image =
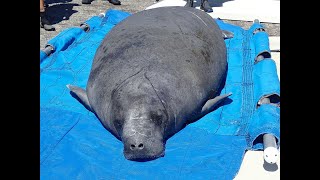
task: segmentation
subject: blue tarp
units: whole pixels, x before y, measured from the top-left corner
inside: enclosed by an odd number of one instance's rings
[[[106,34],[118,23],[130,15],[126,12],[115,10],[108,10],[105,17],[94,16],[84,23],[91,27],[87,33],[79,27],[74,27],[65,30],[47,43],[55,50],[48,56],[40,50],[40,175],[41,179],[165,179],[210,179],[229,180],[234,178],[238,172],[244,156],[245,150],[259,150],[263,148],[261,140],[257,137],[265,133],[271,133],[275,135],[279,146],[280,140],[280,107],[268,104],[264,104],[258,107],[257,103],[263,96],[271,94],[280,95],[280,87],[275,64],[271,58],[267,58],[255,64],[255,57],[262,52],[270,52],[268,35],[264,31],[254,32],[257,28],[262,28],[261,24],[255,23],[248,30],[226,23],[221,20],[215,19],[221,29],[234,32],[234,38],[225,40],[228,56],[228,72],[225,86],[221,93],[232,92],[231,103],[227,103],[194,123],[190,124],[167,141],[165,156],[152,161],[144,162],[127,161],[123,155],[123,144],[104,128],[97,118],[70,95],[66,85],[73,84],[85,88],[95,51]]]

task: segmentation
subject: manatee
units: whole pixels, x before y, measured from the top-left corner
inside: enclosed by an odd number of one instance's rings
[[[218,107],[231,93],[221,95],[220,91],[224,84],[227,70],[227,54],[224,39],[233,36],[228,32],[223,32],[212,18],[203,11],[188,7],[161,7],[135,13],[125,19],[112,28],[102,41],[95,54],[87,84],[85,89],[69,84],[67,85],[71,94],[89,110],[93,112],[105,127],[109,131],[118,139],[123,142],[124,148],[123,152],[126,159],[134,161],[149,161],[165,156],[165,145],[167,140],[182,129],[188,124],[194,122]]]

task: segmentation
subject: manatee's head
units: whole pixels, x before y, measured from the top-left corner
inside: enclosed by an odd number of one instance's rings
[[[126,110],[120,110],[125,113],[116,117],[114,121],[114,126],[117,132],[117,133],[124,145],[124,155],[126,159],[136,161],[146,161],[153,160],[160,157],[164,156],[165,148],[165,130],[168,119],[167,118],[168,116],[165,109],[161,103],[161,101],[159,105],[157,99],[149,100],[146,101],[144,97],[140,97],[135,100],[131,99],[132,100],[130,104]]]
[[[169,123],[169,116],[164,103],[155,92],[150,82],[143,77],[141,78],[136,78],[128,82],[120,88],[114,93],[112,101],[112,109],[110,118],[114,128],[115,133],[119,139],[123,142],[124,146],[123,152],[126,159],[134,161],[149,161],[164,156],[165,150],[165,144],[166,138],[165,129],[170,126]]]
[[[148,111],[146,108],[139,106],[138,108],[131,110],[129,118],[125,120],[123,127],[121,138],[124,145],[124,155],[126,159],[136,161],[147,161],[155,159],[164,156],[165,148],[164,129],[164,125],[166,121],[166,116],[165,112],[160,109],[156,110],[152,110]]]

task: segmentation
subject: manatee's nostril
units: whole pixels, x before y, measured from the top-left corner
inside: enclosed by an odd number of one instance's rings
[[[134,150],[135,149],[135,145],[133,144],[131,144],[130,147],[131,150]]]
[[[139,149],[143,149],[144,147],[144,146],[141,142],[138,146]]]

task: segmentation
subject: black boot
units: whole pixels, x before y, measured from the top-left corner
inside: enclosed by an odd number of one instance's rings
[[[45,0],[44,3],[44,7],[46,8],[50,7],[49,6],[46,2]]]
[[[55,29],[51,24],[49,20],[48,20],[46,15],[45,12],[40,12],[40,27],[43,28],[48,31],[54,31]]]
[[[209,4],[208,0],[201,0],[201,4],[200,9],[204,10],[206,12],[213,12],[213,10]]]
[[[187,0],[187,5],[186,3],[185,7],[193,7],[193,0]]]
[[[91,4],[92,0],[82,0],[82,4]]]
[[[118,0],[108,0],[111,4],[116,5],[121,5],[121,2]]]

